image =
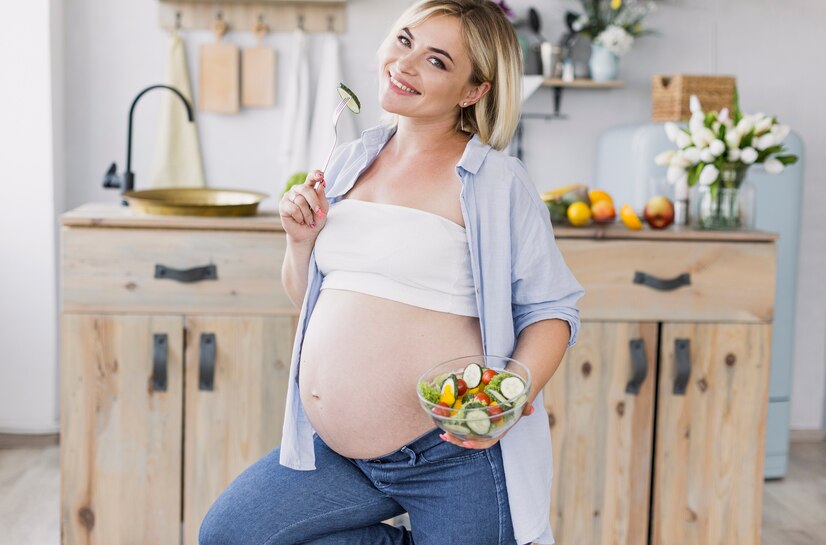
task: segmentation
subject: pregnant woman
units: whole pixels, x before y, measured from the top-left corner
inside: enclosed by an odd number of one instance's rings
[[[209,510],[200,530],[200,545],[350,544],[505,545],[554,542],[549,521],[552,457],[548,420],[529,414],[543,409],[542,390],[578,333],[579,315],[576,303],[583,293],[555,246],[548,213],[521,162],[502,153],[514,133],[519,116],[521,68],[519,47],[513,28],[497,4],[488,0],[425,0],[414,5],[401,16],[378,51],[379,101],[389,121],[338,150],[326,172],[316,171],[282,198],[278,208],[289,241],[282,272],[285,291],[301,310],[292,360],[282,444],[235,479]],[[468,443],[438,430],[419,406],[416,393],[417,377],[432,365],[452,358],[482,353],[512,357],[530,367],[534,378],[524,417],[500,439]],[[412,531],[381,523],[407,511]]]

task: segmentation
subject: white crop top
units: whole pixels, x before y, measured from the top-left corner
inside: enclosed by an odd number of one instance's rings
[[[320,289],[337,289],[355,291],[433,310],[468,316],[478,317],[469,250],[464,227],[437,214],[409,207],[346,198],[331,206],[325,226],[319,234],[315,243],[316,262],[320,273],[324,276]]]

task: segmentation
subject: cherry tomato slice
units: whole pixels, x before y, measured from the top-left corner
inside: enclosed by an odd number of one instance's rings
[[[491,380],[492,378],[498,374],[496,371],[491,369],[486,369],[482,375],[482,382],[487,385]]]
[[[474,399],[486,405],[490,405],[491,401],[491,400],[487,393],[481,392],[475,395]]]
[[[487,411],[490,417],[491,422],[497,422],[501,420],[503,416],[499,416],[504,412],[502,408],[497,405],[487,407]]]
[[[444,402],[439,401],[434,408],[433,406],[432,411],[435,415],[445,417],[449,417],[451,413],[450,407]]]

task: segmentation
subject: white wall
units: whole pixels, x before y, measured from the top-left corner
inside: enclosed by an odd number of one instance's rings
[[[53,157],[53,103],[50,0],[32,0],[15,5],[13,12],[14,24],[7,24],[0,34],[0,63],[5,77],[0,92],[0,166],[2,185],[0,204],[0,248],[3,264],[0,268],[0,391],[0,432],[50,433],[59,428],[57,385],[57,297],[56,293],[55,184]]]
[[[567,183],[593,181],[595,144],[601,131],[612,125],[644,121],[650,117],[650,74],[659,72],[732,73],[738,77],[744,109],[774,113],[801,134],[808,148],[797,320],[796,358],[793,381],[792,428],[821,428],[826,380],[826,286],[818,281],[826,263],[826,189],[820,178],[826,170],[826,156],[820,153],[826,143],[822,125],[826,120],[822,91],[826,86],[826,76],[818,54],[825,49],[821,31],[826,21],[826,5],[816,0],[674,0],[648,21],[661,35],[642,39],[622,62],[621,77],[627,82],[623,90],[568,92],[563,99],[564,121],[529,121],[526,127],[526,161],[539,190]],[[127,114],[131,99],[142,88],[162,78],[167,39],[158,25],[158,1],[73,0],[65,11],[65,71],[67,208],[91,201],[118,202],[115,192],[101,189],[101,175],[113,159],[124,168]],[[266,191],[276,196],[288,174],[277,170],[276,155],[283,112],[280,106],[272,110],[245,111],[235,116],[198,114],[208,184]],[[409,2],[405,0],[351,0],[348,5],[349,31],[342,36],[348,84],[358,93],[365,107],[358,120],[362,129],[379,119],[375,98],[374,52],[389,25]],[[137,110],[133,166],[137,188],[143,187],[150,164],[160,92],[146,96]],[[578,4],[570,0],[514,0],[510,3],[521,12],[536,3],[545,22],[545,35],[555,39],[561,34],[563,8]],[[187,33],[192,80],[197,81],[197,46],[214,38],[207,32]],[[288,35],[270,35],[266,42],[280,50],[279,92],[290,71],[285,64]],[[526,111],[550,109],[550,90],[541,90],[527,104]],[[229,33],[227,38],[244,46],[254,42],[249,33]],[[264,205],[275,208],[274,199]]]

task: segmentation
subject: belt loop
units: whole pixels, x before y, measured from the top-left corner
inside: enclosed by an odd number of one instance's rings
[[[400,449],[403,453],[404,452],[410,456],[409,466],[414,466],[416,463],[416,459],[417,457],[415,451],[409,448],[405,445]]]

